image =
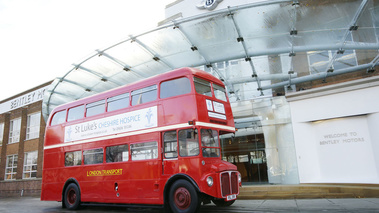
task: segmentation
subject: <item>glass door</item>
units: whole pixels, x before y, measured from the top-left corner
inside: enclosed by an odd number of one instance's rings
[[[264,136],[261,132],[260,134],[247,134],[243,136],[236,136],[230,135],[221,139],[222,152],[223,160],[227,161],[236,165],[238,170],[241,174],[243,183],[268,183],[267,166],[267,161],[266,157]]]

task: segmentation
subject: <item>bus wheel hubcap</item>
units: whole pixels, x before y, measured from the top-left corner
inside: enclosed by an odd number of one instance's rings
[[[76,194],[74,190],[73,189],[69,190],[69,191],[67,195],[67,199],[69,204],[72,205],[75,203],[76,199]]]
[[[177,207],[181,209],[185,209],[189,207],[191,202],[191,196],[189,192],[186,188],[182,187],[179,187],[175,192],[174,201]]]

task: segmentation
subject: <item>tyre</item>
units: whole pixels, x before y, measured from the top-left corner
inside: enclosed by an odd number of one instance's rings
[[[177,180],[171,187],[169,193],[169,205],[173,213],[191,213],[195,212],[199,209],[201,202],[199,198],[198,194],[195,188],[192,184],[185,180]]]
[[[221,207],[226,207],[232,205],[235,201],[236,200],[226,201],[223,199],[213,199],[212,201],[216,206]]]
[[[63,201],[67,209],[71,210],[75,210],[79,208],[80,204],[80,192],[78,186],[74,183],[70,183],[67,187],[64,194]]]

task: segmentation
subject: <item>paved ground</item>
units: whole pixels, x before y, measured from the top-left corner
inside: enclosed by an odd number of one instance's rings
[[[326,212],[330,213],[339,212],[379,212],[379,198],[368,198],[362,199],[355,198],[351,199],[308,199],[286,200],[238,200],[231,206],[227,208],[218,208],[211,204],[204,206],[200,209],[200,213],[218,213],[222,212],[243,213],[250,212],[254,213],[269,212]],[[77,211],[70,211],[61,208],[61,203],[55,202],[40,201],[39,198],[24,197],[22,198],[0,198],[0,213],[6,213],[10,212],[17,213],[23,212],[34,213],[48,213],[61,212],[69,213],[105,212],[146,212],[160,213],[160,210],[145,208],[130,208],[120,207],[98,206],[87,206]]]

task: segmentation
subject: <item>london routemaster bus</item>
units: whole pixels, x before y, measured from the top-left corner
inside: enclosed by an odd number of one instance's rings
[[[227,206],[233,204],[238,195],[241,184],[241,177],[235,165],[221,160],[220,136],[226,134],[235,132],[234,122],[230,105],[223,82],[204,71],[191,68],[181,68],[86,98],[56,107],[51,113],[47,121],[45,136],[41,200],[61,201],[63,207],[73,210],[86,203],[138,204],[164,207],[173,212],[196,212],[200,205],[212,202],[219,206]]]

